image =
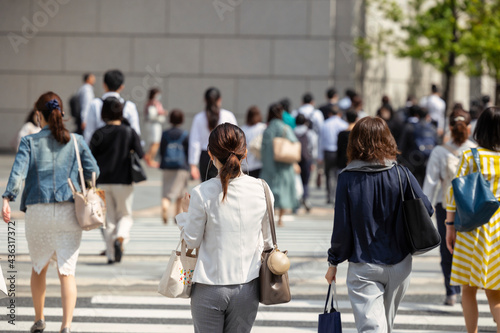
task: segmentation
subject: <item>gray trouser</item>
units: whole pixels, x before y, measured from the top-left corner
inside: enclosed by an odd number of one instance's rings
[[[254,323],[257,314],[259,303],[259,287],[258,278],[247,283],[235,285],[209,285],[197,283],[193,285],[191,295],[191,311],[195,329],[195,333],[230,333],[243,333],[250,332]]]
[[[358,332],[363,333],[391,333],[393,328],[394,320],[398,307],[410,282],[410,275],[412,267],[412,258],[409,254],[406,258],[399,263],[394,265],[382,265],[363,263],[349,263],[347,278],[347,282],[348,292]]]

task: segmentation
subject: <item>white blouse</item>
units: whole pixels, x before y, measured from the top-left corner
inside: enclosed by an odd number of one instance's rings
[[[267,125],[263,123],[258,123],[251,126],[245,125],[241,127],[241,128],[245,134],[246,140],[247,148],[252,140],[258,136],[263,134],[263,133],[267,127]],[[249,149],[248,150],[247,155],[246,162],[248,166],[248,170],[251,171],[256,170],[262,168],[262,163],[260,159],[253,155]],[[244,165],[243,167],[244,171],[245,169]]]
[[[210,134],[206,112],[202,111],[196,115],[193,119],[189,137],[189,141],[188,162],[191,165],[198,165],[200,156],[202,150],[207,150],[209,136]],[[236,119],[233,113],[225,109],[221,109],[219,115],[219,119],[218,124],[229,123],[237,125]]]
[[[226,199],[221,203],[223,194],[221,182],[219,177],[210,179],[195,187],[191,193],[191,198],[188,211],[177,215],[176,220],[181,231],[181,235],[190,249],[199,247],[199,255],[192,282],[213,285],[227,285],[247,283],[258,277],[261,264],[261,254],[264,248],[269,249],[273,247],[263,184],[261,180],[246,175],[242,175],[229,181]],[[274,206],[274,198],[271,192],[271,201]]]

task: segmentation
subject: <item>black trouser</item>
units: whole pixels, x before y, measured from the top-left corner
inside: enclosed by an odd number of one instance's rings
[[[259,178],[261,170],[261,168],[253,170],[246,172],[244,170],[244,173],[248,174],[250,176],[255,178]]]
[[[440,247],[441,261],[441,267],[444,278],[446,293],[447,297],[448,296],[456,294],[460,294],[460,286],[450,286],[450,280],[452,264],[452,255],[447,248],[446,243],[446,227],[444,223],[446,216],[446,211],[443,207],[441,203],[438,203],[435,208],[436,213],[436,217],[438,229],[441,239]]]
[[[215,177],[218,175],[218,171],[211,161],[207,151],[201,151],[200,157],[199,168],[202,182],[203,182],[210,179]],[[210,169],[209,167],[210,164]]]
[[[337,184],[338,171],[337,162],[337,152],[324,151],[324,172],[326,177],[326,181],[327,197],[328,202],[331,202],[335,200],[335,196]]]
[[[308,186],[311,173],[311,167],[312,161],[311,161],[304,160],[300,161],[299,165],[301,169],[301,178],[303,186],[303,199],[306,200],[309,196],[309,191]]]

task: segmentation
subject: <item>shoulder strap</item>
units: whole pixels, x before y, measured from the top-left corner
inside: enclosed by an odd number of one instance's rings
[[[472,151],[473,158],[476,164],[478,172],[481,172],[481,165],[479,155],[477,149],[478,148],[471,148],[471,153]]]
[[[459,155],[458,154],[457,150],[453,149],[450,144],[445,143],[447,144],[443,144],[442,146],[455,156]]]
[[[268,184],[264,181],[266,180],[261,179],[264,189],[266,201],[267,208],[267,212],[270,225],[272,239],[274,248],[277,248],[277,243],[276,236],[274,219],[274,215],[272,209],[272,205],[270,197],[269,188]]]
[[[77,158],[79,177],[80,175],[80,179],[82,191],[83,196],[86,196],[86,189],[84,177],[83,173],[83,169],[80,156],[78,145],[76,138],[77,137],[73,134],[71,134],[74,143],[76,158]]]

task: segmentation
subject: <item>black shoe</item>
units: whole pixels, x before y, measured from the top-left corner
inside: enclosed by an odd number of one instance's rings
[[[123,239],[124,238],[120,237],[116,239],[114,243],[115,257],[115,262],[121,262],[122,257],[123,253]]]
[[[107,264],[114,264],[115,262],[115,261],[108,259]]]
[[[41,319],[36,322],[35,322],[31,328],[30,333],[43,333],[44,329],[46,328],[46,324],[44,320],[42,319]]]
[[[308,200],[304,200],[303,198],[302,202],[305,208],[307,213],[309,213],[311,209],[311,206]]]

